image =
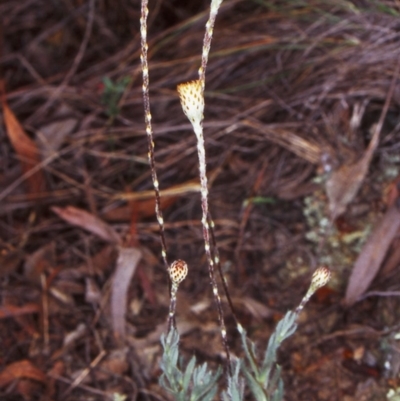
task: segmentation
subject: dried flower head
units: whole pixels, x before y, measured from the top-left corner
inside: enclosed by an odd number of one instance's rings
[[[187,275],[188,271],[188,266],[186,262],[182,260],[178,260],[174,261],[171,265],[169,269],[169,273],[172,283],[177,285],[183,281]]]
[[[306,294],[297,308],[295,312],[298,315],[302,310],[313,294],[320,288],[326,285],[329,281],[331,277],[331,271],[326,267],[322,266],[315,271],[312,276],[311,283]]]
[[[329,281],[331,277],[331,272],[327,267],[321,266],[323,267],[320,267],[313,273],[310,287],[309,292],[315,293],[313,292],[317,291],[320,288],[326,285]]]
[[[177,90],[179,94],[180,99],[183,111],[193,125],[197,125],[201,123],[203,119],[204,105],[204,98],[202,85],[200,80],[192,81],[178,85]]]

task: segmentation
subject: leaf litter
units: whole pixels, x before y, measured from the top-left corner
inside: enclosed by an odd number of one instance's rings
[[[399,58],[397,5],[390,0],[381,8],[356,2],[311,1],[306,4],[273,1],[269,3],[225,0],[216,26],[207,79],[204,129],[209,170],[213,172],[210,201],[222,263],[239,318],[258,343],[267,341],[276,319],[299,302],[314,268],[320,263],[324,249],[340,249],[341,258],[332,260],[337,282],[327,295],[314,301],[304,310],[297,335],[281,349],[287,400],[355,400],[368,389],[382,388],[381,400],[394,383],[386,379],[384,343],[398,323],[399,300],[395,297],[369,297],[344,312],[341,306],[351,269],[358,255],[367,255],[368,232],[379,232],[379,221],[394,211],[383,203],[385,186],[399,174],[399,92],[396,84],[377,143],[367,139],[372,127],[379,121]],[[56,400],[110,399],[111,392],[118,392],[136,400],[164,398],[157,384],[160,333],[165,329],[168,299],[167,277],[160,261],[157,224],[149,213],[152,203],[151,177],[146,164],[146,139],[143,124],[138,42],[134,29],[139,19],[138,4],[123,0],[90,8],[88,2],[43,3],[40,14],[30,1],[0,3],[0,15],[4,15],[4,46],[0,59],[7,88],[8,120],[14,116],[13,138],[24,138],[13,142],[7,127],[0,134],[0,186],[1,190],[0,253],[6,267],[1,273],[1,312],[2,373],[24,359],[52,378],[34,387],[16,379],[1,389],[1,399],[40,399],[42,393]],[[212,302],[207,308],[208,282],[202,250],[195,142],[179,107],[175,84],[194,78],[198,65],[207,5],[184,2],[172,10],[161,1],[149,31],[150,71],[157,166],[162,195],[171,195],[163,201],[168,246],[172,256],[188,260],[189,276],[178,295],[177,325],[182,328],[183,354],[189,358],[194,353],[213,365],[218,357],[218,329]],[[304,197],[313,197],[313,205],[321,208],[322,218],[337,217],[334,226],[337,234],[331,244],[320,231],[315,242],[308,241]],[[330,169],[342,178],[330,202],[314,181]],[[130,76],[130,85],[119,100],[107,103],[103,81],[122,82]],[[119,269],[117,281],[118,244],[142,253],[141,261]],[[398,263],[391,268],[390,279],[370,283],[375,291],[398,290]],[[243,204],[248,198],[271,199],[268,203],[252,204],[244,229],[240,225]],[[40,260],[40,250],[54,242],[54,258]],[[23,274],[23,268],[30,261],[38,275],[34,280]],[[114,337],[115,328],[124,334],[129,353]],[[360,361],[344,351],[362,348],[366,351]],[[346,128],[357,113],[361,115],[358,128],[352,131]],[[143,201],[134,220],[130,200]],[[344,242],[337,248],[335,239],[348,241],[358,235],[365,242]],[[206,304],[197,317],[191,310],[191,305]],[[46,315],[49,335],[47,349],[43,319]],[[393,225],[377,243],[388,242]],[[134,301],[141,306],[133,314],[128,306]],[[333,111],[342,104],[345,111],[336,117]],[[133,221],[137,243],[130,242]],[[77,335],[66,347],[64,341],[76,331]],[[63,108],[71,111],[68,117],[58,114]],[[37,132],[34,142],[25,132]],[[149,300],[150,289],[155,295],[156,303]],[[237,267],[243,265],[243,274],[238,278]],[[262,180],[257,182],[260,170],[265,169]],[[111,301],[111,287],[118,296]],[[374,369],[357,369],[368,364]],[[302,369],[296,369],[300,356]],[[369,372],[382,372],[370,378]],[[29,143],[29,150],[18,148]],[[28,189],[16,184],[26,182]]]

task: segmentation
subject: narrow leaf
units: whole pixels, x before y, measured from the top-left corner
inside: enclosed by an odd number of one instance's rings
[[[332,220],[334,220],[346,211],[347,205],[351,203],[357,194],[366,175],[371,161],[372,153],[367,151],[361,160],[353,164],[345,164],[332,173],[326,184],[326,191],[329,201],[329,207]]]
[[[0,319],[8,318],[16,316],[19,316],[27,314],[33,314],[38,313],[40,312],[40,308],[38,304],[34,303],[29,303],[22,306],[10,305],[6,305],[0,306]]]
[[[196,360],[197,359],[193,356],[190,361],[186,368],[186,370],[183,377],[183,389],[184,393],[187,393],[189,389],[189,385],[192,377],[193,372],[195,368]]]
[[[257,362],[254,360],[255,350],[254,344],[249,340],[247,338],[246,332],[243,327],[239,324],[237,328],[240,334],[242,343],[243,350],[245,351],[246,358],[248,363],[249,363],[254,374],[257,378],[259,375],[259,371],[257,366]],[[250,342],[252,349],[253,352],[250,352],[248,345],[248,341]]]
[[[119,234],[109,225],[96,216],[86,211],[72,206],[69,206],[65,208],[56,207],[52,207],[52,211],[56,213],[59,217],[71,224],[82,228],[96,235],[106,241],[112,243],[120,243],[121,241]]]
[[[38,142],[43,158],[47,158],[52,156],[56,152],[57,152],[68,135],[73,131],[77,124],[77,120],[73,118],[67,118],[44,125],[38,129],[37,136]]]
[[[111,311],[112,325],[115,336],[119,339],[125,339],[125,315],[127,307],[127,294],[130,283],[141,257],[141,252],[135,248],[125,248],[121,247],[119,250],[119,254],[116,269],[113,280],[111,294]]]
[[[364,246],[355,264],[351,274],[346,292],[345,301],[347,305],[351,305],[355,303],[360,296],[366,291],[377,273],[390,245],[397,233],[400,227],[400,213],[394,204],[387,211],[372,233],[367,242]]]
[[[0,374],[0,388],[7,385],[16,379],[20,379],[25,378],[45,383],[47,379],[45,374],[28,360],[22,360],[10,364],[6,366],[4,370]]]
[[[27,175],[27,187],[28,193],[38,193],[45,190],[45,178],[42,170],[37,167],[41,162],[39,152],[36,144],[26,133],[10,108],[4,98],[3,99],[2,103],[4,115],[4,121],[8,137],[19,159],[23,173]]]
[[[398,61],[395,73],[393,77],[389,91],[386,97],[385,103],[378,122],[375,127],[371,140],[364,154],[360,160],[352,164],[345,164],[333,172],[326,184],[326,190],[329,201],[329,206],[332,220],[334,220],[346,211],[347,206],[354,198],[357,194],[368,171],[374,152],[378,146],[380,134],[382,129],[383,123],[387,114],[394,91],[400,68],[400,64]]]
[[[263,389],[262,388],[260,384],[256,380],[248,369],[244,366],[242,366],[242,371],[244,375],[248,385],[256,401],[268,401]]]

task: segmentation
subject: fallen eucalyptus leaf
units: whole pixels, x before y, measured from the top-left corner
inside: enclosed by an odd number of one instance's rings
[[[381,264],[390,246],[400,227],[400,213],[394,204],[389,208],[368,239],[356,261],[351,274],[346,292],[345,303],[349,306],[355,303],[368,288],[378,272]]]
[[[117,261],[116,270],[113,278],[111,294],[111,313],[112,325],[116,338],[123,340],[125,337],[125,314],[127,310],[127,296],[129,287],[131,280],[141,258],[141,253],[139,249],[131,247],[119,247],[119,255]]]

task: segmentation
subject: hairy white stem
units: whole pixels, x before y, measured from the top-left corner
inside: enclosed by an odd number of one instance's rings
[[[201,65],[198,72],[199,74],[199,79],[202,84],[202,89],[204,93],[205,85],[205,74],[210,50],[214,27],[215,22],[218,12],[220,6],[223,0],[212,0],[211,2],[209,18],[206,24],[205,34],[204,36],[202,52]]]
[[[179,85],[177,89],[179,94],[183,110],[191,123],[197,139],[197,147],[199,163],[199,169],[201,192],[202,220],[204,244],[209,270],[209,275],[214,297],[217,307],[222,339],[223,344],[227,355],[228,369],[230,369],[230,356],[227,338],[226,328],[223,314],[222,305],[215,276],[214,267],[214,259],[211,252],[211,242],[210,229],[208,221],[209,210],[208,207],[208,182],[206,172],[206,158],[202,123],[203,119],[204,101],[202,81],[198,80]]]
[[[155,166],[155,147],[153,137],[153,131],[151,121],[152,118],[150,109],[149,90],[149,79],[148,56],[147,33],[148,0],[142,0],[141,5],[140,31],[141,39],[141,61],[143,80],[142,90],[143,94],[145,120],[146,132],[148,140],[148,157],[151,170],[153,185],[155,193],[155,211],[157,220],[159,225],[161,244],[161,253],[166,269],[168,269],[169,265],[167,259],[167,251],[166,247],[164,221],[161,206],[159,183]]]

